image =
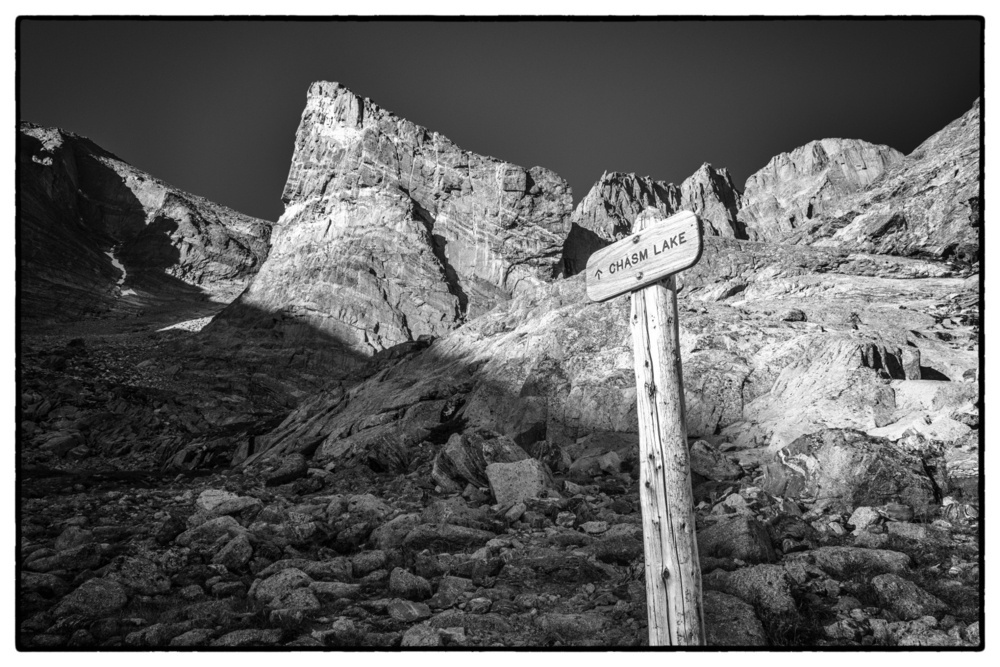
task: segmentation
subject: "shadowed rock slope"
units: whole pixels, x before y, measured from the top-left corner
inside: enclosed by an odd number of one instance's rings
[[[570,187],[551,171],[537,167],[529,169],[461,150],[444,137],[398,117],[336,83],[320,82],[311,86],[296,138],[291,168],[283,195],[287,208],[277,226],[269,259],[246,293],[213,325],[287,332],[289,338],[307,338],[312,331],[334,338],[350,353],[366,355],[427,335],[438,336],[527,288],[552,279],[557,270],[571,204]]]
[[[65,320],[103,312],[122,304],[122,297],[177,292],[211,292],[229,300],[244,288],[266,258],[271,224],[176,189],[125,162],[85,138],[53,128],[21,123],[18,134],[18,171],[19,291],[23,313],[27,318]]]

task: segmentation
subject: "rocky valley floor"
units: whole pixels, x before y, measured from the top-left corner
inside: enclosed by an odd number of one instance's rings
[[[469,455],[467,475],[482,481],[451,488],[439,476],[442,451],[473,453],[518,447],[505,435],[456,427],[414,446],[403,461],[341,457],[324,463],[299,451],[236,468],[238,443],[250,443],[285,422],[304,394],[324,384],[305,364],[273,364],[275,349],[243,350],[242,364],[232,363],[234,351],[197,332],[216,306],[168,319],[159,315],[24,329],[21,336],[20,521],[18,644],[24,649],[119,647],[608,647],[644,646],[647,640],[642,541],[635,434],[613,437],[607,447],[565,447],[559,457],[533,452],[552,465],[553,478],[501,491],[483,459]],[[716,646],[977,646],[980,642],[980,566],[977,476],[955,485],[961,466],[978,469],[978,411],[952,414],[974,433],[949,447],[913,432],[895,443],[943,470],[929,470],[910,486],[927,489],[927,503],[879,502],[866,486],[877,482],[845,475],[841,503],[789,492],[795,481],[766,450],[698,439],[691,447],[708,644]],[[810,445],[815,456],[870,446],[871,438],[856,430],[827,429]],[[951,300],[942,298],[924,328],[953,331],[939,340],[974,338]],[[794,327],[762,306],[768,294],[741,313]],[[357,383],[399,359],[374,363],[346,383]],[[875,454],[865,471],[891,465]],[[944,467],[952,472],[952,488],[942,493]],[[686,317],[697,321],[697,303]]]

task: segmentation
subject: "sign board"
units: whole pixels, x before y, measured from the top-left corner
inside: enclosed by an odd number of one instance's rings
[[[619,295],[639,289],[692,266],[700,259],[703,246],[701,221],[694,213],[683,211],[670,217],[594,253],[590,257],[585,271],[587,295],[593,301],[603,301]]]

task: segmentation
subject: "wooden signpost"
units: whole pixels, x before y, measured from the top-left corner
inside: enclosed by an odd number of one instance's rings
[[[592,300],[601,301],[631,291],[631,326],[634,352],[640,441],[640,498],[642,509],[649,646],[680,646],[705,645],[701,579],[695,531],[695,522],[686,429],[674,273],[696,264],[702,252],[702,225],[695,213],[681,212],[667,219],[656,209],[648,209],[637,217],[632,235],[591,255],[586,271],[587,294]]]

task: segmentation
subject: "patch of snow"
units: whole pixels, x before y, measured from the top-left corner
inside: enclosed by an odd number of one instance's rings
[[[200,331],[205,326],[213,320],[214,315],[180,322],[167,326],[157,330],[159,332],[178,329],[194,332]]]
[[[125,268],[115,256],[113,250],[105,253],[110,259],[114,267],[120,270],[122,274],[118,280],[117,285],[121,291],[121,295],[124,296],[134,295],[137,293],[130,288],[121,289],[127,275]]]

